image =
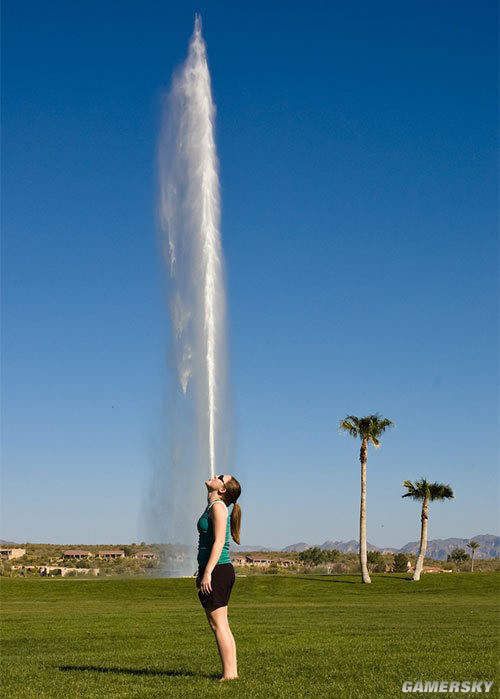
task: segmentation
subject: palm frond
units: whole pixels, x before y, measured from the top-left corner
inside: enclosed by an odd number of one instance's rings
[[[407,488],[408,492],[401,497],[410,497],[416,500],[422,500],[426,497],[429,501],[451,499],[454,497],[453,491],[450,485],[436,482],[430,482],[425,478],[423,477],[413,483],[410,481],[404,481],[403,486]]]
[[[468,542],[466,546],[473,550],[473,551],[480,547],[480,543],[477,542],[473,540],[472,540]]]
[[[409,480],[405,480],[402,485],[407,489],[406,493],[402,495],[403,498],[407,497],[411,497],[412,499],[419,500],[424,498],[420,494],[416,486],[413,482]]]
[[[436,482],[429,484],[429,500],[437,500],[454,499],[454,494],[452,489],[449,484],[444,484]]]
[[[344,419],[340,421],[339,425],[339,429],[342,430],[347,431],[353,438],[357,438],[360,434],[359,429],[359,417],[352,415],[347,415]]]
[[[383,418],[380,414],[377,413],[366,416],[363,420],[363,425],[366,435],[371,441],[376,440],[389,428],[394,426],[393,422],[387,418]]]
[[[340,429],[348,432],[353,437],[357,437],[368,440],[376,447],[380,447],[380,443],[379,439],[385,430],[395,425],[391,420],[384,418],[379,414],[372,414],[362,417],[347,415],[339,424]]]

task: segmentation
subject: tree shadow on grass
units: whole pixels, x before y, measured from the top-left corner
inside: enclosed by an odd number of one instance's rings
[[[145,668],[131,668],[85,665],[60,665],[57,669],[64,672],[91,672],[108,674],[123,674],[137,676],[156,676],[179,677],[198,677],[212,679],[218,679],[221,675],[214,673],[210,673],[198,672],[187,669],[167,669]]]
[[[354,581],[344,580],[330,579],[302,576],[296,576],[296,579],[311,581],[316,582],[321,582],[329,584],[334,583],[352,584],[353,585],[358,584]]]
[[[364,585],[361,579],[357,581],[334,579],[327,579],[318,577],[296,576],[297,579],[312,581],[317,582],[321,582],[329,584],[334,583],[339,583],[355,585]],[[406,575],[397,575],[392,574],[388,575],[384,575],[383,577],[390,577],[391,580],[398,580],[404,582],[413,582],[412,578],[411,578]]]
[[[385,574],[376,574],[382,579],[388,579],[392,581],[411,582],[413,582],[413,579],[406,574],[405,574],[383,573]]]

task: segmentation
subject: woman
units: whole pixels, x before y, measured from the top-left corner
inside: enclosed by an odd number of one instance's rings
[[[205,610],[209,624],[215,636],[223,668],[222,680],[238,679],[235,641],[229,626],[227,614],[229,597],[235,578],[235,573],[229,557],[229,546],[230,534],[236,543],[240,542],[241,508],[236,502],[242,490],[239,483],[232,475],[220,475],[205,482],[208,492],[208,505],[196,524],[199,534],[197,588],[200,601]],[[230,514],[228,509],[232,504],[232,510]]]

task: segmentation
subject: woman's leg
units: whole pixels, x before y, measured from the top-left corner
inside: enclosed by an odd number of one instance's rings
[[[223,606],[211,611],[206,611],[207,618],[215,636],[222,664],[223,674],[223,679],[235,679],[238,677],[237,670],[236,647],[234,638],[230,629],[227,614],[227,606]]]

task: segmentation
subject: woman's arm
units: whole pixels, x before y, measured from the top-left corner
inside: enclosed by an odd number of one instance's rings
[[[207,593],[211,592],[211,574],[221,554],[225,541],[227,521],[228,512],[225,504],[221,501],[217,501],[212,505],[211,510],[214,534],[214,542],[211,551],[200,585],[201,591]],[[221,502],[222,507],[217,504]]]

